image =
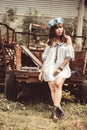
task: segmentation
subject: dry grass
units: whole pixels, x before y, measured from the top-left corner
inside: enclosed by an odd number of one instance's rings
[[[55,123],[51,118],[50,120],[50,115],[53,107],[52,106],[51,104],[43,102],[35,101],[30,102],[30,100],[27,104],[23,104],[19,102],[12,102],[5,99],[4,98],[3,94],[0,94],[0,130],[74,130],[87,130],[87,105],[83,105],[72,103],[68,103],[62,102],[63,109],[64,109],[68,117],[68,119],[66,120],[59,120]]]

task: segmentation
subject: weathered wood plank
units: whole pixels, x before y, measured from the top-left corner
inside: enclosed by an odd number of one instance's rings
[[[33,59],[37,66],[41,67],[42,66],[42,62],[29,50],[26,46],[21,46],[22,50]]]

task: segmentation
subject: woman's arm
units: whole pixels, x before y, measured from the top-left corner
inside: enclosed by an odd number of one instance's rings
[[[43,63],[41,69],[38,79],[41,81],[43,81],[43,78],[44,66],[45,61],[49,50],[49,46],[47,46],[42,54],[42,59]]]
[[[69,35],[65,35],[66,41],[67,46],[68,45],[72,45],[72,40],[70,36]]]
[[[70,57],[66,57],[64,60],[64,62],[60,65],[59,69],[60,68],[62,71],[63,69],[68,62],[70,61]]]
[[[38,77],[39,80],[42,81],[43,81],[43,77],[44,67],[44,62],[43,62],[40,73]]]
[[[64,60],[64,61],[60,66],[54,73],[54,77],[55,76],[62,71],[66,64],[70,61],[70,57],[66,57]]]

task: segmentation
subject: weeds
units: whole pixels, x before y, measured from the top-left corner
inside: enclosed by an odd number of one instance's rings
[[[65,111],[68,117],[68,119],[66,120],[59,120],[55,123],[50,117],[53,106],[50,104],[49,103],[37,102],[37,99],[36,101],[28,102],[27,104],[23,104],[19,102],[12,102],[5,99],[1,95],[0,104],[0,130],[74,130],[87,130],[87,105],[82,105],[70,102],[69,103],[63,102],[62,103],[63,110]]]

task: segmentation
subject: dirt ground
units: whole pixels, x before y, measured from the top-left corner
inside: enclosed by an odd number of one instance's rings
[[[29,99],[28,98],[30,97],[27,97],[28,100],[27,101],[25,97],[21,97],[18,101],[14,102],[13,101],[9,101],[6,99],[5,98],[3,92],[1,92],[0,95],[0,130],[74,130],[87,130],[87,104],[81,105],[78,103],[62,101],[62,105],[63,109],[65,112],[68,118],[67,120],[61,120],[59,118],[57,122],[54,122],[50,117],[52,109],[53,109],[52,102],[49,102],[51,101],[46,99],[44,100],[39,98],[38,95]]]

